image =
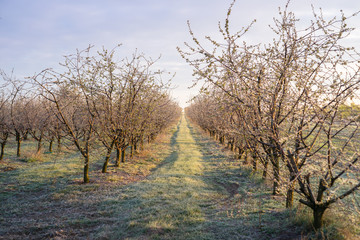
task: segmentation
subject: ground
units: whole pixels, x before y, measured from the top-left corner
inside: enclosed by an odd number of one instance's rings
[[[206,137],[184,117],[180,121],[174,129],[170,130],[168,135],[149,148],[157,150],[152,157],[137,158],[117,169],[111,166],[108,174],[100,174],[101,163],[91,172],[90,176],[92,180],[90,184],[82,184],[80,180],[81,162],[78,157],[47,156],[40,161],[17,161],[13,159],[6,159],[0,177],[0,239],[303,239],[305,229],[288,220],[294,212],[284,210],[283,197],[273,197],[270,189],[257,174],[252,174],[250,169],[244,166],[227,151],[212,140]]]

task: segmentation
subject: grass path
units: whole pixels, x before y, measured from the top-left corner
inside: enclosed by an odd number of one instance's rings
[[[214,199],[219,193],[210,185],[205,182],[203,176],[204,167],[202,162],[203,156],[192,134],[185,118],[183,117],[177,127],[177,130],[174,134],[171,141],[172,148],[172,152],[156,170],[146,180],[133,185],[126,189],[127,196],[120,205],[126,208],[128,207],[133,210],[128,213],[128,217],[124,219],[123,225],[125,229],[116,232],[120,235],[113,236],[123,238],[136,239],[140,238],[163,239],[208,239],[212,237],[205,227],[206,215],[204,211],[204,207],[209,205],[209,199]]]

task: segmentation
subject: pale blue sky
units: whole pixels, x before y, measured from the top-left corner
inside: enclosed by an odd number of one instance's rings
[[[176,50],[176,46],[182,47],[184,41],[190,41],[186,21],[190,19],[194,32],[201,38],[206,35],[217,36],[217,22],[224,19],[231,0],[62,0],[0,0],[0,68],[9,73],[14,68],[14,74],[19,78],[32,75],[48,67],[57,68],[62,59],[63,55],[74,53],[77,49],[84,49],[90,44],[100,47],[113,48],[116,44],[123,43],[120,52],[124,57],[130,55],[136,48],[150,57],[157,58],[161,53],[162,57],[156,67],[177,73],[173,84],[178,87],[172,91],[173,96],[184,107],[191,96],[196,94],[196,89],[187,89],[192,83],[191,69],[181,58]],[[272,17],[277,16],[278,6],[284,6],[286,0],[237,0],[231,19],[233,29],[237,29],[250,23],[252,19],[257,19],[257,23],[247,37],[247,41],[260,42],[268,36],[270,32],[267,25],[272,23]],[[360,9],[360,2],[356,0],[292,0],[291,9],[295,11],[299,17],[308,17],[311,13],[311,2],[317,7],[321,7],[326,15],[330,16],[339,15],[340,8],[349,14]],[[360,15],[350,23],[359,29],[354,33],[353,44],[360,51]]]

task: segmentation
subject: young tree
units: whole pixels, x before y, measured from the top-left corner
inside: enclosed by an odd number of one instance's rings
[[[41,95],[52,103],[56,112],[56,116],[64,127],[70,139],[84,158],[84,170],[83,179],[84,183],[89,183],[89,177],[90,153],[94,138],[95,119],[94,108],[92,105],[94,96],[97,90],[95,84],[99,71],[98,66],[92,64],[92,59],[89,54],[91,47],[72,55],[65,56],[65,62],[60,65],[64,67],[64,73],[59,73],[52,70],[45,70],[31,79],[40,87]]]
[[[0,161],[3,159],[4,155],[4,150],[7,143],[8,138],[10,134],[11,129],[10,124],[10,117],[9,119],[10,114],[9,107],[9,96],[3,91],[5,90],[1,90],[0,93],[0,142],[1,146],[0,155]]]
[[[37,147],[37,153],[41,152],[45,135],[48,130],[50,126],[49,125],[50,116],[46,110],[44,100],[37,97],[29,101],[25,110],[24,115],[24,121],[26,128],[33,139],[37,141],[38,142]]]
[[[25,94],[23,90],[24,84],[14,80],[15,81],[11,81],[12,87],[10,101],[10,116],[11,132],[15,137],[17,144],[17,157],[21,157],[21,144],[24,139],[26,139],[28,133],[28,129],[26,125],[26,109],[29,102],[29,98]]]

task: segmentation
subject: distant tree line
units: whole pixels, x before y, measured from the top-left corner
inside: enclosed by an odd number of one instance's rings
[[[353,29],[347,26],[346,21],[357,14],[345,16],[342,12],[340,18],[325,19],[321,12],[313,11],[313,19],[307,26],[293,15],[287,4],[284,9],[279,11],[279,17],[275,18],[271,28],[275,36],[272,42],[264,44],[248,44],[244,35],[251,30],[253,23],[237,32],[231,34],[229,21],[232,5],[229,9],[224,26],[219,25],[219,31],[224,41],[218,41],[207,35],[206,42],[201,42],[189,26],[189,30],[193,42],[178,50],[182,56],[193,68],[198,84],[202,84],[201,93],[193,99],[192,104],[186,110],[186,116],[223,144],[228,144],[230,149],[237,152],[238,158],[252,165],[253,171],[261,170],[264,179],[271,179],[273,187],[273,194],[286,194],[286,207],[292,208],[294,199],[294,193],[297,193],[301,203],[312,209],[314,220],[313,226],[317,229],[322,226],[324,212],[334,203],[351,195],[360,188],[359,168],[359,105],[349,103],[357,101],[360,84],[359,66],[360,60],[358,52],[354,48],[341,45]]]
[[[182,110],[171,98],[169,94],[171,77],[166,81],[162,79],[163,72],[152,70],[156,61],[136,52],[128,58],[119,59],[116,53],[117,47],[111,50],[103,49],[92,55],[92,46],[86,49],[64,57],[64,62],[60,64],[62,70],[58,71],[47,69],[24,81],[17,80],[11,75],[0,72],[5,84],[0,93],[0,135],[1,151],[0,160],[3,159],[6,144],[10,136],[15,136],[17,144],[17,157],[21,156],[21,144],[26,138],[31,137],[37,142],[37,153],[41,152],[45,142],[48,142],[48,151],[53,152],[53,144],[57,143],[57,150],[61,151],[62,143],[71,143],[80,153],[84,160],[83,182],[89,183],[89,167],[91,160],[91,151],[100,147],[105,150],[102,172],[106,173],[112,151],[117,151],[115,165],[119,166],[121,162],[125,162],[125,150],[129,148],[131,154],[142,149],[145,142],[151,142],[162,131],[178,120]]]

